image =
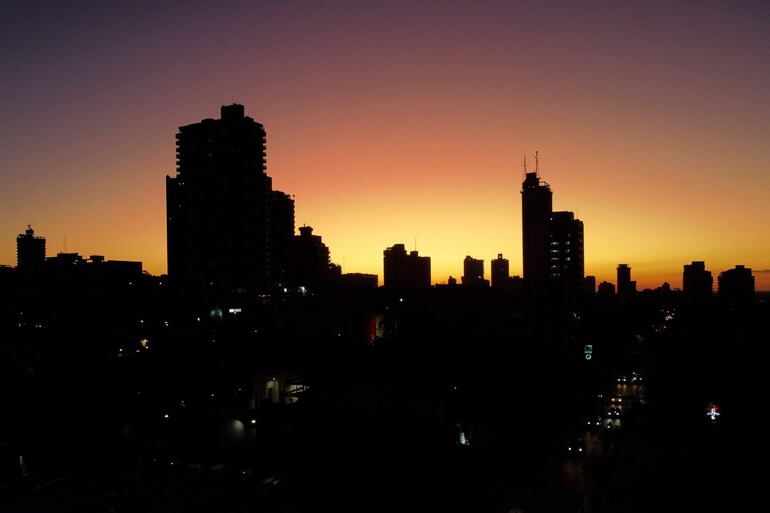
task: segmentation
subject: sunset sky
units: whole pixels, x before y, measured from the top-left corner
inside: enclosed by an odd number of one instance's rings
[[[269,172],[275,187],[295,196],[297,226],[311,225],[346,272],[382,273],[382,250],[399,241],[431,257],[434,283],[461,276],[464,256],[484,259],[488,278],[489,260],[502,253],[511,260],[511,274],[521,274],[521,158],[539,150],[541,177],[552,185],[555,210],[572,210],[585,224],[586,273],[614,282],[617,263],[628,263],[640,288],[659,286],[664,280],[680,288],[683,264],[702,259],[715,276],[738,263],[754,269],[759,290],[770,290],[770,4],[766,2],[708,1],[573,2],[276,1],[237,2],[121,2],[3,1],[0,13],[0,264],[15,265],[15,237],[29,225],[46,238],[49,257],[64,249],[116,259],[139,260],[154,274],[166,272],[165,175],[175,173],[174,136],[179,126],[218,116],[220,104],[243,103],[249,116],[266,125]]]

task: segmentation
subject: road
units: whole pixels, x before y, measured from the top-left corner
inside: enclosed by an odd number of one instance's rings
[[[607,503],[606,490],[617,486],[617,471],[622,468],[631,473],[626,464],[630,448],[635,437],[639,404],[643,403],[644,389],[643,385],[614,383],[601,393],[601,425],[597,428],[590,429],[586,420],[577,421],[574,427],[563,432],[561,438],[552,446],[546,467],[534,481],[531,487],[512,500],[504,511],[513,512],[535,513],[594,512],[602,510]],[[568,454],[567,446],[579,436],[584,440],[584,451],[577,456]],[[623,412],[620,417],[610,416],[610,412],[616,404],[622,404]],[[586,417],[592,416],[595,412],[586,412]]]

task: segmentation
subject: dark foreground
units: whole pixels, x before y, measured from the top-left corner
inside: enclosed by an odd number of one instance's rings
[[[535,309],[516,298],[487,291],[434,291],[414,296],[390,296],[377,291],[353,297],[291,297],[230,312],[227,304],[175,306],[162,294],[115,298],[4,298],[2,323],[2,397],[0,510],[12,512],[162,512],[449,511],[466,512],[691,511],[735,508],[748,494],[746,451],[759,446],[748,421],[761,341],[766,340],[767,302],[736,310],[717,304],[687,305],[675,297],[642,297],[623,303],[594,300],[575,307],[545,305]],[[716,421],[706,415],[710,403],[719,407]]]

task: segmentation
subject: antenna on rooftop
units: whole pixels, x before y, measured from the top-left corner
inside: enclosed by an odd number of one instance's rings
[[[525,175],[526,175],[527,171],[527,160],[526,151],[524,152],[523,163],[523,167]]]
[[[535,162],[535,174],[538,175],[539,175],[539,153],[540,152],[536,151]]]

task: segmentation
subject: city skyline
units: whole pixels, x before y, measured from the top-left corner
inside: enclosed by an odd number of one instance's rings
[[[153,275],[166,272],[164,176],[174,171],[173,137],[178,127],[213,115],[219,105],[240,102],[267,131],[268,171],[278,189],[289,191],[297,199],[296,226],[312,225],[347,272],[382,274],[382,250],[395,242],[417,241],[417,250],[431,258],[434,284],[461,275],[464,255],[491,261],[499,252],[509,256],[511,275],[522,275],[520,191],[522,152],[541,151],[541,176],[555,188],[554,210],[571,210],[586,224],[585,273],[613,283],[618,263],[629,263],[640,290],[667,282],[680,289],[683,265],[702,260],[714,276],[739,264],[754,269],[757,290],[770,290],[767,196],[770,189],[770,149],[766,148],[768,112],[761,93],[770,82],[766,69],[767,17],[753,16],[751,3],[717,9],[630,7],[606,11],[561,9],[554,17],[548,7],[521,6],[510,11],[501,3],[461,8],[455,4],[427,12],[418,6],[399,13],[385,6],[369,9],[340,4],[335,12],[353,35],[332,37],[328,17],[309,6],[267,6],[262,10],[273,29],[254,34],[245,29],[258,14],[244,5],[212,14],[215,27],[242,14],[242,19],[225,39],[209,32],[180,51],[179,62],[200,64],[206,72],[196,79],[171,60],[172,39],[150,22],[151,14],[166,20],[172,13],[144,8],[133,14],[103,11],[94,27],[86,27],[76,13],[59,12],[55,6],[18,8],[16,19],[36,21],[46,37],[9,40],[2,58],[8,67],[3,145],[0,229],[8,235],[0,246],[0,264],[15,262],[13,239],[28,223],[47,239],[49,255],[66,250],[142,261]],[[195,32],[202,7],[194,6],[174,29],[176,37]],[[408,16],[413,20],[393,35],[386,28]],[[284,33],[303,33],[305,38],[282,45]],[[639,42],[622,36],[623,29],[633,30]],[[232,48],[240,49],[228,60],[216,62]],[[105,45],[91,51],[91,36]],[[143,76],[155,89],[133,82]],[[259,57],[252,68],[245,63],[259,51]],[[195,50],[210,49],[199,61]],[[456,31],[465,17],[468,31]],[[344,68],[350,58],[358,68]],[[158,53],[146,52],[156,42]],[[73,87],[83,92],[73,100]]]
[[[130,0],[6,0],[0,9],[0,400],[0,510],[33,512],[154,513],[263,513],[436,511],[451,513],[747,510],[758,472],[737,472],[756,437],[744,436],[750,409],[745,378],[759,376],[770,311],[770,0],[631,2],[551,0]]]

